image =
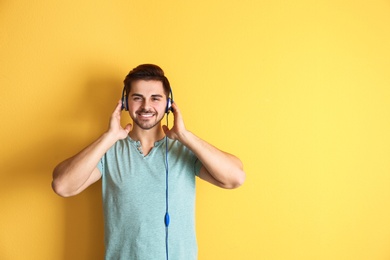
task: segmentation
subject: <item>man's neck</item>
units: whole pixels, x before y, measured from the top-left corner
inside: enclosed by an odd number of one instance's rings
[[[165,135],[161,127],[162,126],[155,126],[154,128],[146,130],[144,129],[139,128],[138,126],[134,125],[134,126],[130,133],[129,134],[130,138],[135,141],[140,141],[144,155],[147,155],[154,146],[157,141],[159,141],[165,137]]]

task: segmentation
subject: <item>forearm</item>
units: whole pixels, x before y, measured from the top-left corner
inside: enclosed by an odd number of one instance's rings
[[[202,163],[207,172],[217,181],[213,183],[224,188],[235,188],[239,186],[244,182],[245,178],[245,174],[243,170],[243,165],[241,161],[235,156],[231,154],[224,152],[198,137],[194,134],[188,131],[186,131],[180,135],[179,140],[181,142],[191,150],[198,158]]]
[[[116,141],[109,133],[105,133],[94,142],[77,154],[70,158],[62,162],[56,166],[53,172],[53,179],[52,186],[54,191],[61,196],[68,197],[77,194],[98,179],[98,176],[92,176],[93,172],[96,175],[96,167],[100,159],[104,154]]]

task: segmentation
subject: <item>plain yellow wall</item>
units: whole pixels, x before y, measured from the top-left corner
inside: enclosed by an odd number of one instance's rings
[[[221,148],[237,155],[243,160],[247,174],[246,184],[238,190],[226,191],[198,181],[197,191],[197,225],[200,260],[228,259],[301,260],[390,260],[390,19],[390,2],[385,0],[271,1],[242,0],[238,1],[124,1],[52,1],[2,0],[0,4],[0,111],[1,115],[0,206],[0,260],[45,259],[103,259],[103,225],[99,182],[77,197],[66,199],[55,196],[50,187],[52,168],[61,160],[73,154],[99,136],[106,128],[110,114],[121,94],[122,80],[130,69],[141,63],[149,62],[162,65],[174,89],[175,100],[181,108],[187,127],[201,137]]]

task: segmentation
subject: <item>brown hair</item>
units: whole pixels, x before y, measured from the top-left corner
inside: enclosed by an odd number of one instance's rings
[[[126,95],[127,97],[129,93],[131,88],[131,84],[133,81],[140,80],[156,80],[162,82],[165,93],[167,97],[168,97],[171,90],[170,84],[167,78],[165,77],[164,72],[159,66],[152,64],[142,64],[131,70],[127,76],[126,77],[124,81]]]

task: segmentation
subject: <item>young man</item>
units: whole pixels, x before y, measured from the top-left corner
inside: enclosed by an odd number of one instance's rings
[[[64,197],[76,195],[101,178],[105,221],[105,233],[106,259],[149,259],[192,260],[197,259],[197,247],[195,233],[194,209],[195,203],[195,176],[220,187],[230,189],[238,187],[244,182],[245,175],[241,161],[236,157],[216,148],[186,129],[178,106],[175,102],[170,105],[169,98],[171,91],[169,82],[161,68],[151,64],[144,64],[133,69],[124,80],[125,85],[122,101],[119,101],[110,119],[109,129],[98,139],[76,155],[62,162],[54,168],[52,187],[57,194]],[[120,123],[121,111],[124,106],[134,123],[122,127]],[[160,122],[170,110],[174,112],[174,124],[170,129]]]

